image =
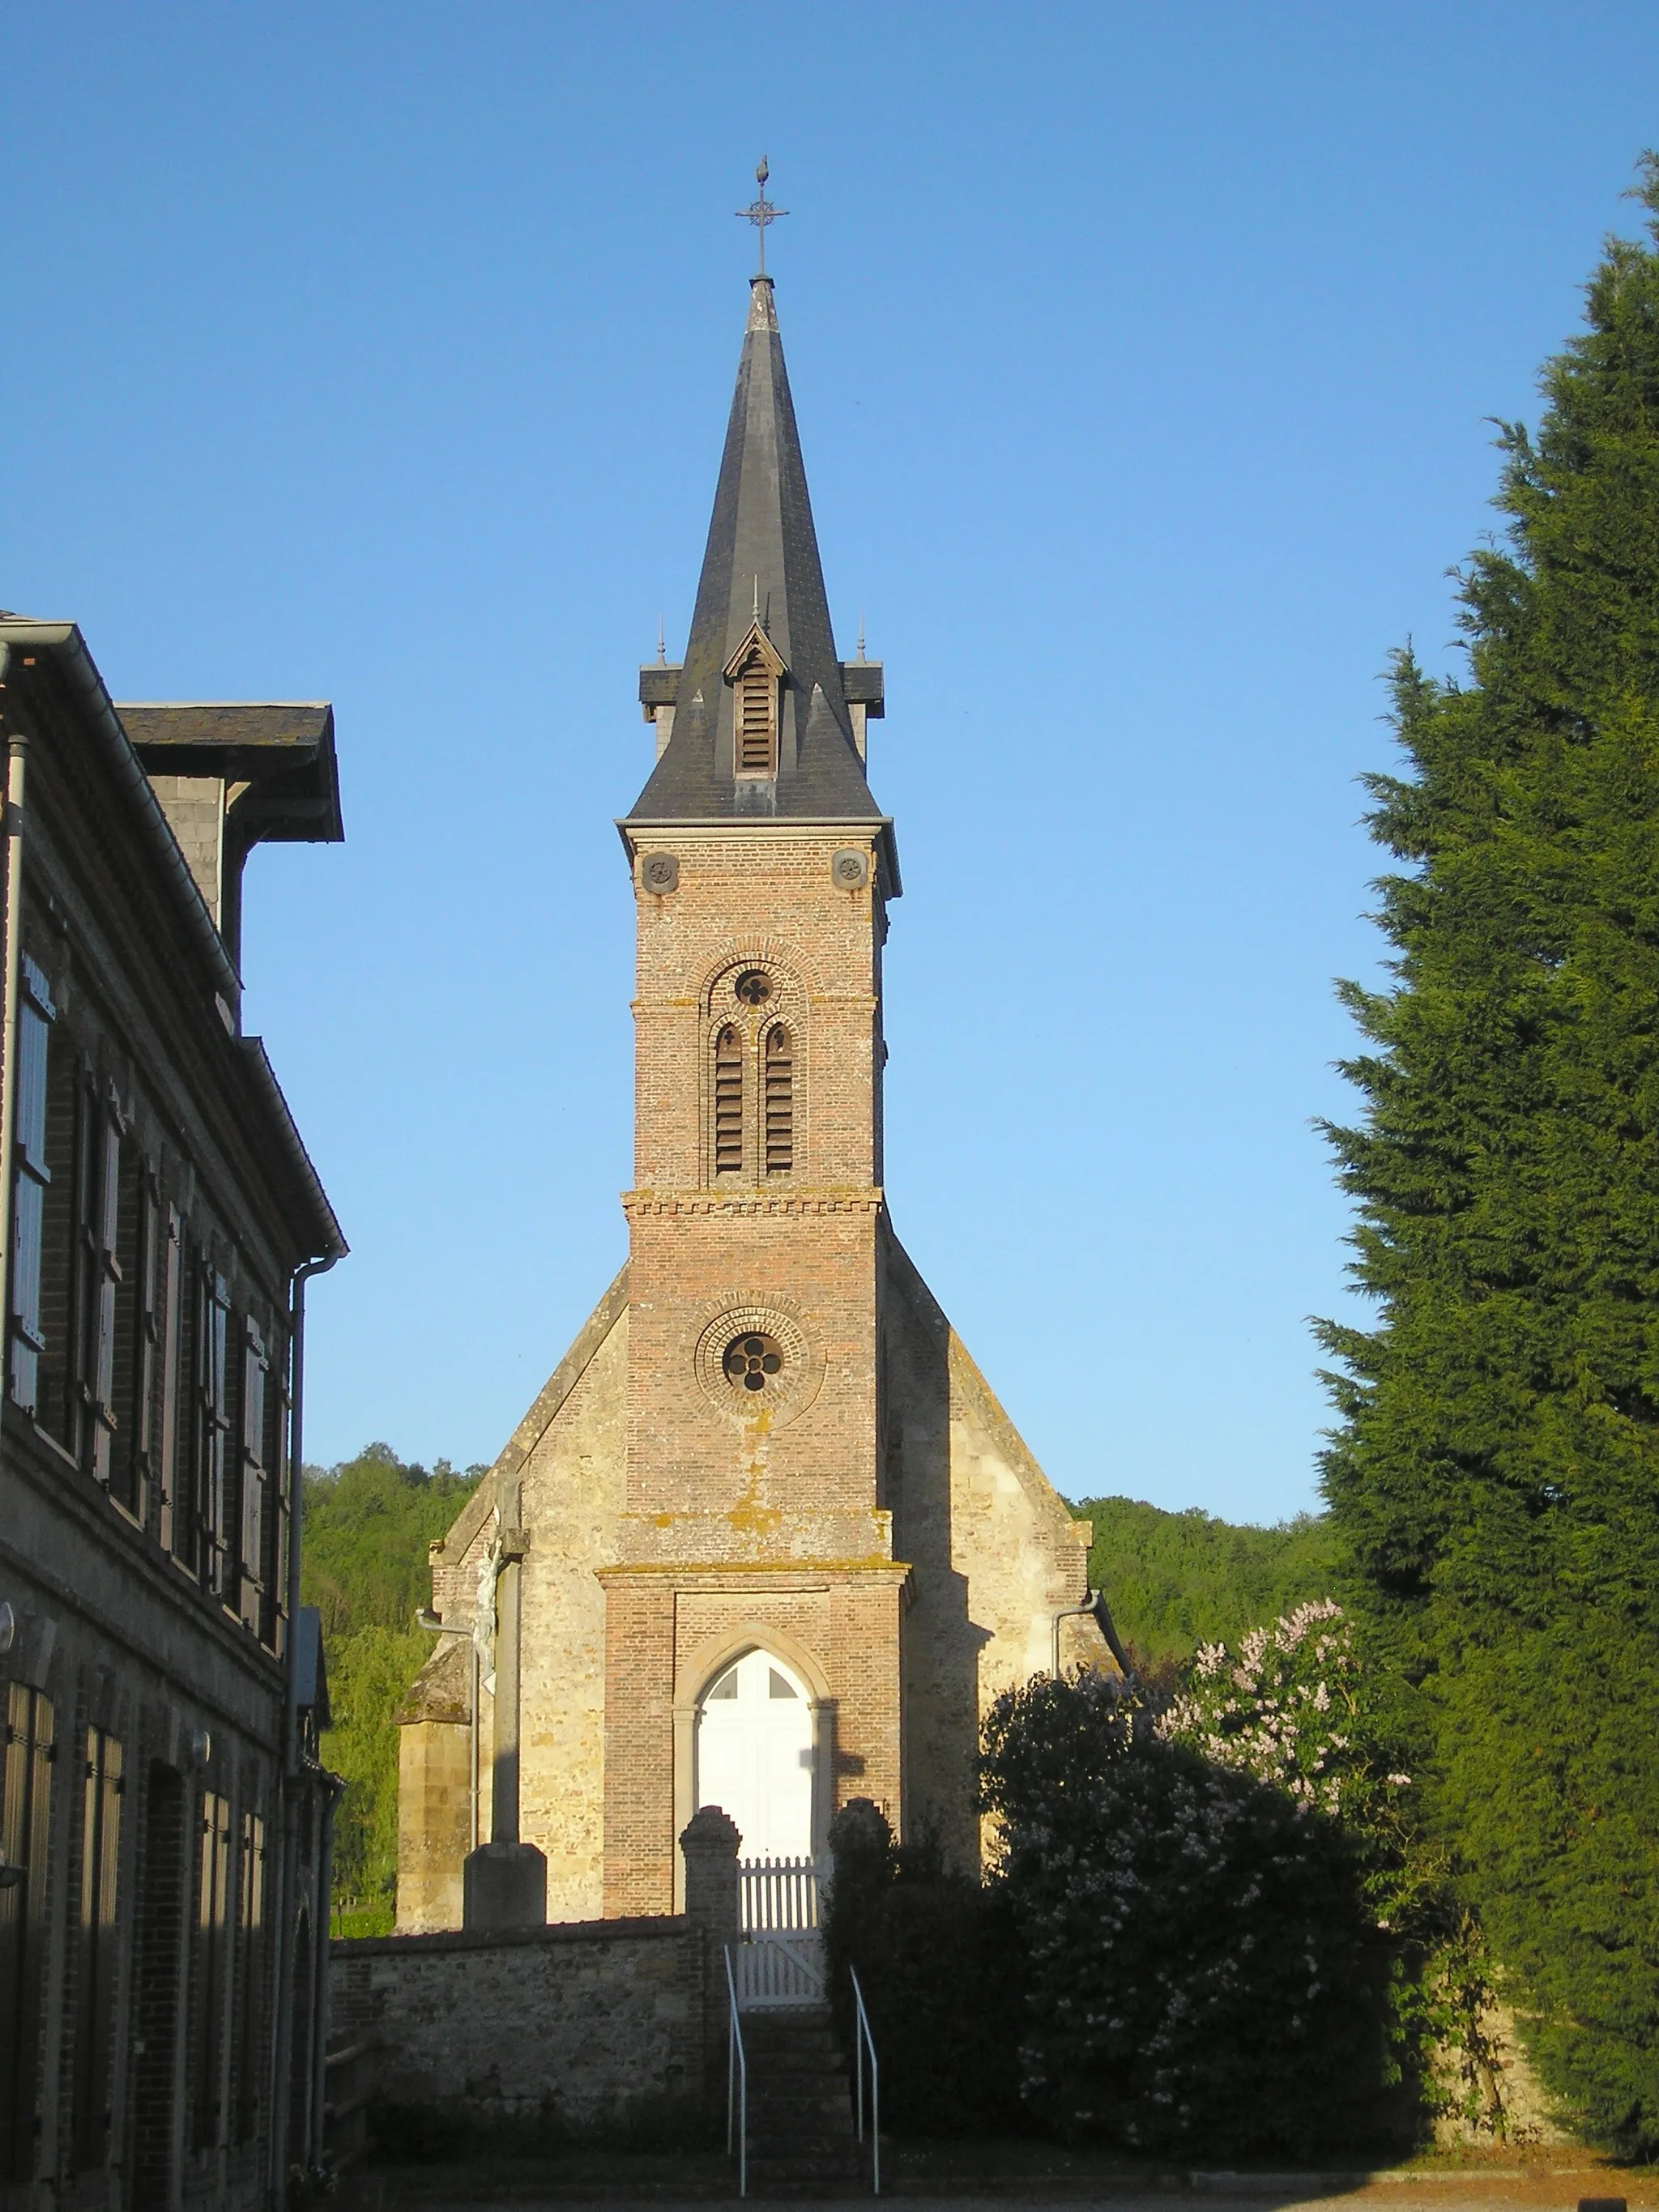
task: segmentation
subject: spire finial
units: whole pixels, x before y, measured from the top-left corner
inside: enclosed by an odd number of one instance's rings
[[[764,238],[766,227],[788,212],[767,201],[764,189],[769,175],[768,158],[763,155],[755,173],[759,191],[756,201],[744,210],[735,211],[738,219],[747,219],[757,227],[758,236],[758,275],[764,276]]]
[[[657,660],[659,665],[665,665],[665,633],[663,616],[659,612],[657,647]]]
[[[859,663],[863,664],[866,659],[866,638],[864,610],[860,610],[857,643],[857,656]]]

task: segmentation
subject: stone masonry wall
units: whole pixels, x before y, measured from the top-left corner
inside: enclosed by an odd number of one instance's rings
[[[489,1935],[454,1933],[340,1941],[331,1945],[331,2021],[337,2035],[376,2039],[376,2093],[386,2102],[491,2122],[550,2119],[577,2130],[611,2123],[656,2099],[704,2098],[706,2053],[718,2045],[705,2021],[712,1986],[705,1930],[683,1917],[558,1925]]]
[[[523,1517],[530,1538],[521,1579],[521,1698],[520,1833],[547,1856],[547,1910],[552,1920],[593,1918],[601,1912],[604,1858],[605,1594],[596,1571],[613,1559],[624,1470],[624,1396],[630,1322],[625,1306],[522,1469]]]
[[[884,1350],[886,1374],[885,1495],[893,1510],[895,1552],[912,1566],[911,1601],[902,1625],[905,1722],[904,1823],[933,1832],[958,1866],[976,1868],[988,1840],[972,1810],[973,1772],[981,1723],[996,1695],[1052,1667],[1055,1615],[1084,1600],[1087,1579],[1088,1524],[1074,1520],[1036,1462],[902,1249],[889,1240],[884,1280]],[[1061,1665],[1114,1666],[1093,1620],[1074,1618],[1060,1623]]]

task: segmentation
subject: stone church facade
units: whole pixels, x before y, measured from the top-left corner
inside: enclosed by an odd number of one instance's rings
[[[769,278],[756,278],[686,659],[640,672],[658,758],[622,830],[637,908],[635,1158],[627,1262],[433,1558],[434,1655],[410,1691],[401,1729],[398,1929],[414,1932],[462,1924],[465,1863],[477,1844],[532,1844],[545,1859],[545,1915],[553,1921],[675,1911],[684,1895],[678,1837],[700,1802],[724,1802],[753,1856],[817,1855],[839,1804],[874,1798],[902,1833],[927,1826],[961,1864],[979,1856],[971,1773],[981,1717],[995,1694],[1061,1660],[1113,1664],[1085,1601],[1087,1526],[1073,1520],[1025,1448],[892,1231],[882,1178],[882,951],[900,881],[895,834],[866,781],[866,726],[884,708],[881,667],[836,657]]]

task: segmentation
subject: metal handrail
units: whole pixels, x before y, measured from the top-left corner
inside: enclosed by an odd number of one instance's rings
[[[855,2059],[857,2137],[861,2145],[865,2140],[864,2057],[867,2051],[870,2071],[871,2137],[872,2164],[872,2195],[880,2194],[879,2109],[878,2060],[856,1970],[849,1963],[848,1971],[855,2003]]]
[[[729,1999],[728,2047],[727,2155],[733,2150],[735,2132],[739,2166],[739,2197],[746,2197],[747,2166],[747,2069],[730,1945],[723,1947]]]

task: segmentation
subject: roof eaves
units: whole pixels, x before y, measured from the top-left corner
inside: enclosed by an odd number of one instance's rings
[[[316,1170],[305,1146],[260,1037],[244,1036],[236,1040],[252,1089],[276,1129],[285,1151],[296,1188],[312,1211],[313,1226],[319,1231],[318,1256],[335,1260],[346,1256],[349,1249]]]

